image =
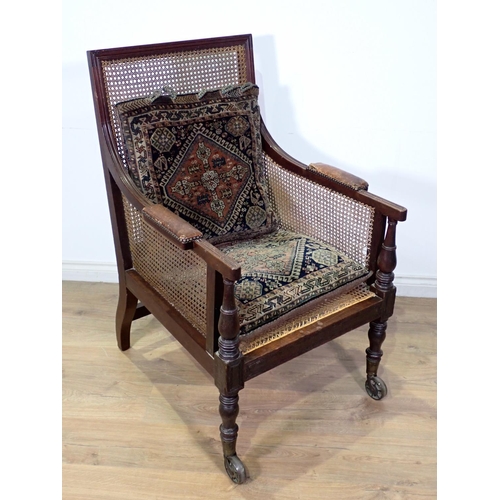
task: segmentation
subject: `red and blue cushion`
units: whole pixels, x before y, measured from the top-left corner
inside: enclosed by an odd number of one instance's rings
[[[132,100],[117,104],[116,108],[121,125],[130,176],[145,195],[155,203],[161,203],[200,230],[213,243],[268,233],[276,229],[275,217],[270,207],[261,167],[262,156],[258,99],[258,86],[250,84],[194,94],[168,95]]]

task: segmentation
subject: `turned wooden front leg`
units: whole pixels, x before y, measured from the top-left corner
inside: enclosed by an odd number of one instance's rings
[[[396,229],[397,221],[389,219],[385,238],[377,260],[377,265],[378,269],[376,274],[375,287],[381,294],[384,294],[391,291],[394,287],[393,283],[394,279],[394,274],[393,272],[397,265],[396,248]]]
[[[220,428],[220,433],[224,457],[236,455],[236,444],[238,432],[238,426],[235,422],[239,412],[238,395],[231,396],[227,396],[220,394],[219,399],[220,403],[219,407],[219,411],[222,421]]]
[[[373,399],[381,399],[385,396],[387,389],[384,382],[378,378],[377,374],[381,359],[383,355],[382,345],[386,337],[387,319],[392,315],[394,306],[395,297],[394,276],[393,272],[397,264],[396,253],[396,229],[397,221],[389,219],[386,234],[377,261],[378,268],[374,285],[375,291],[380,297],[384,299],[384,309],[381,317],[375,321],[371,322],[368,334],[369,340],[369,346],[366,350],[366,366],[367,380],[365,386],[368,393]]]
[[[225,457],[236,454],[236,442],[238,431],[236,420],[239,411],[238,400],[238,391],[243,388],[243,372],[242,355],[239,349],[239,317],[234,295],[234,281],[223,279],[224,291],[218,328],[220,335],[218,342],[219,348],[215,356],[216,365],[215,382],[220,392],[219,402],[220,400],[219,410],[222,420],[220,428],[221,438]]]
[[[243,374],[243,357],[239,347],[239,317],[234,294],[234,281],[223,279],[224,290],[218,328],[220,335],[218,342],[219,349],[215,354],[215,383],[220,392],[219,401],[219,411],[222,421],[220,428],[220,433],[226,470],[230,478],[236,483],[241,484],[247,479],[247,473],[244,465],[238,457],[236,451],[236,444],[238,433],[238,426],[235,422],[239,412],[238,393],[244,387]]]
[[[377,376],[378,369],[383,353],[381,347],[386,337],[387,322],[371,322],[368,334],[370,344],[366,351],[366,366],[367,378]]]

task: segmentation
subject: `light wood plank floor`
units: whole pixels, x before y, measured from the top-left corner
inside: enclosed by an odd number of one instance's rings
[[[153,317],[145,317],[133,324],[132,349],[122,354],[115,345],[114,316],[117,299],[117,284],[63,282],[63,341],[62,346],[63,382],[63,496],[64,500],[249,499],[436,499],[436,299],[398,298],[395,313],[389,324],[380,375],[387,382],[389,393],[383,401],[373,401],[364,391],[365,349],[367,345],[367,328],[359,329],[248,382],[240,395],[240,405],[238,451],[250,471],[251,479],[241,487],[231,483],[224,472],[219,437],[218,392],[209,376]]]

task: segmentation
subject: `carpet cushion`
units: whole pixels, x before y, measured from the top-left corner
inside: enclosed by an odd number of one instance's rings
[[[244,334],[276,319],[295,308],[322,295],[351,283],[358,283],[360,279],[369,275],[369,271],[362,265],[354,261],[331,246],[316,239],[304,235],[283,230],[278,230],[272,234],[264,235],[254,239],[238,241],[218,245],[219,249],[237,261],[242,266],[242,278],[236,282],[235,291],[240,317],[241,333]]]
[[[268,202],[267,188],[261,169],[262,153],[257,85],[248,84],[192,94],[176,95],[172,93],[118,103],[116,107],[122,129],[129,172],[136,185],[154,202],[162,204],[189,222],[214,243],[265,234],[276,229],[276,220]]]

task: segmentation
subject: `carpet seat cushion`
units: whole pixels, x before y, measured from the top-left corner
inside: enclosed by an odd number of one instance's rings
[[[235,293],[240,316],[241,333],[245,334],[274,320],[297,307],[322,295],[350,284],[357,285],[361,281],[368,278],[369,272],[364,266],[351,259],[331,246],[316,239],[300,234],[283,230],[251,239],[236,241],[217,245],[220,250],[240,263],[242,270],[242,278],[235,283]]]

